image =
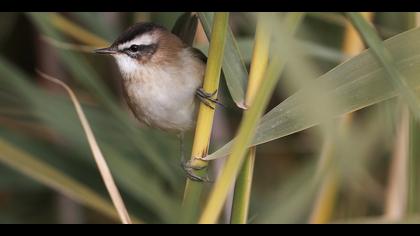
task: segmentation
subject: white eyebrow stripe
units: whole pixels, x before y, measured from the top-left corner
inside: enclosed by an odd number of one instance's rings
[[[124,50],[122,49],[128,48],[132,45],[134,44],[139,45],[148,45],[152,44],[157,41],[156,40],[154,35],[147,34],[143,34],[145,35],[142,35],[133,39],[133,40],[126,42],[118,46],[119,51],[120,50]]]

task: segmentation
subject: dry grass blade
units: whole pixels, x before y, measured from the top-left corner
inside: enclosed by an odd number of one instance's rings
[[[42,36],[41,39],[47,43],[55,47],[66,50],[70,50],[77,51],[85,53],[92,53],[93,50],[97,48],[95,47],[84,45],[73,44],[73,43],[62,42],[51,37],[46,36]]]
[[[41,183],[70,198],[76,202],[83,204],[96,210],[101,213],[114,219],[118,219],[117,213],[110,202],[106,200],[86,186],[55,168],[29,153],[21,149],[13,144],[2,138],[0,138],[0,162]]]
[[[99,47],[108,45],[108,42],[100,37],[84,29],[61,15],[57,13],[49,13],[49,15],[51,19],[52,24],[63,32],[79,41],[90,45]]]
[[[63,87],[68,93],[75,107],[78,116],[80,120],[90,146],[94,158],[104,182],[107,189],[110,195],[112,201],[120,217],[121,221],[125,224],[130,224],[132,223],[124,203],[117,187],[107,164],[98,145],[85,115],[78,100],[73,92],[66,84],[59,80],[42,72],[37,70],[38,73],[44,78]]]

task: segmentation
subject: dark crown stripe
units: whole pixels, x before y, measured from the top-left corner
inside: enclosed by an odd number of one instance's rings
[[[129,28],[118,37],[112,45],[113,46],[119,45],[134,39],[134,38],[139,36],[143,34],[157,29],[166,30],[164,27],[156,24],[147,22],[148,23],[137,23]]]

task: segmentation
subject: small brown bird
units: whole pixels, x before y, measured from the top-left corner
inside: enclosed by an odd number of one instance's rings
[[[206,93],[202,88],[207,58],[202,52],[185,44],[182,40],[163,27],[152,23],[137,23],[120,35],[110,47],[95,50],[95,53],[111,55],[115,58],[122,76],[123,94],[130,108],[138,120],[152,127],[179,134],[181,142],[181,151],[183,167],[190,179],[198,181],[207,180],[192,173],[193,169],[185,160],[183,148],[183,137],[185,132],[193,128],[195,123],[199,100],[213,109],[217,99],[213,97],[215,93]]]

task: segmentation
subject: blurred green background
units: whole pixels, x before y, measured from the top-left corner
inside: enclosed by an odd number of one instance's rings
[[[142,126],[133,117],[122,99],[118,69],[113,59],[89,53],[103,41],[111,42],[126,28],[138,21],[152,21],[171,29],[181,13],[0,13],[0,223],[117,223],[118,221],[92,157],[88,144],[73,107],[64,90],[38,76],[35,72],[37,68],[64,81],[76,92],[126,202],[130,213],[140,221],[150,223],[175,223],[179,215],[185,180],[180,164],[178,140],[176,136]],[[324,117],[321,125],[258,146],[250,209],[250,223],[306,223],[311,221],[323,188],[329,185],[330,193],[324,202],[325,222],[342,222],[416,219],[420,201],[417,197],[418,178],[417,125],[407,114],[404,102],[396,98],[366,103],[373,104],[352,114],[351,125],[340,129],[340,118]],[[315,13],[307,13],[297,32],[294,42],[308,63],[287,67],[270,102],[267,112],[297,91],[296,79],[308,75],[314,80],[351,57],[343,50],[348,25],[342,13]],[[217,110],[210,153],[229,141],[234,135],[241,120],[242,112],[231,99],[226,84],[222,80],[219,97],[226,106]],[[374,13],[371,22],[384,40],[415,27],[417,13]],[[247,66],[251,60],[255,28],[255,19],[252,13],[230,13],[230,25]],[[203,30],[199,27],[196,34],[195,46],[206,52],[208,44]],[[328,167],[332,169],[334,185],[325,184],[331,171],[324,169],[320,156],[331,151]],[[411,154],[412,159],[399,162],[400,136],[405,137],[401,142]],[[211,165],[214,179],[223,161],[218,160]],[[81,32],[64,23],[63,18],[83,28],[86,32]],[[225,223],[229,210],[229,201],[220,222]],[[404,119],[410,123],[405,134],[399,127],[405,124]],[[192,134],[188,134],[187,150],[191,150]],[[328,104],[316,108],[320,113],[329,109]],[[403,49],[411,51],[417,43]]]

